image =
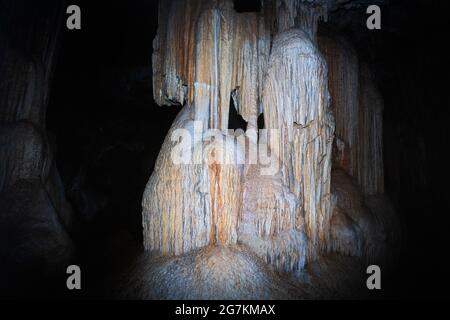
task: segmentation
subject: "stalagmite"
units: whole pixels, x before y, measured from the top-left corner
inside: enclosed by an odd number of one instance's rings
[[[148,183],[143,197],[144,241],[146,248],[172,254],[186,253],[193,249],[198,248],[211,244],[232,244],[237,242],[237,225],[240,214],[240,201],[242,185],[243,165],[234,165],[233,157],[239,157],[242,152],[236,142],[230,138],[223,136],[225,142],[221,146],[218,142],[221,136],[215,142],[210,139],[194,138],[195,122],[190,118],[191,110],[186,106],[175,121],[164,143],[156,164],[155,170]],[[172,133],[181,127],[193,134],[182,139],[193,139],[186,142],[188,150],[181,150],[192,155],[186,164],[177,164],[173,162],[172,152],[179,141],[171,141]],[[227,163],[221,164],[211,153],[221,154]],[[225,145],[232,146],[233,155],[226,152]]]
[[[159,30],[153,44],[153,89],[156,102],[161,105],[186,104],[196,108],[201,117],[208,118],[208,128],[227,129],[228,111],[231,94],[235,90],[236,108],[246,121],[250,121],[256,126],[256,112],[259,99],[259,80],[264,59],[267,59],[270,41],[261,17],[255,13],[247,13],[239,14],[234,11],[232,1],[225,0],[211,1],[164,1],[160,3],[160,21],[170,21],[175,23],[160,23]]]
[[[306,229],[310,241],[309,254],[311,259],[315,258],[321,249],[326,248],[330,216],[330,205],[329,190],[331,163],[331,145],[333,137],[334,121],[328,108],[327,71],[324,61],[314,45],[305,33],[297,29],[292,29],[279,35],[274,41],[264,89],[264,107],[265,123],[268,128],[280,129],[280,141],[276,141],[281,148],[280,156],[283,181],[297,198],[300,204],[297,210],[297,215],[305,214]],[[296,82],[296,86],[291,85]]]
[[[271,176],[261,175],[258,167],[252,166],[247,173],[244,186],[243,207],[243,216],[239,228],[239,241],[249,247],[259,256],[280,270],[289,271],[302,269],[306,261],[308,245],[305,230],[303,215],[297,215],[298,202],[295,196],[283,183],[280,175]]]
[[[150,267],[150,283],[157,283],[162,295],[172,297],[200,296],[173,291],[174,286],[163,282],[169,269],[175,272],[169,276],[176,282],[187,270],[174,268],[179,259],[194,259],[197,268],[200,258],[206,261],[222,261],[223,254],[240,256],[243,251],[248,259],[255,259],[275,270],[291,273],[296,270],[300,272],[310,264],[321,264],[322,254],[335,252],[349,256],[370,257],[377,255],[388,232],[375,210],[365,207],[366,196],[382,192],[381,99],[372,82],[363,76],[356,52],[342,37],[318,35],[318,21],[327,17],[329,6],[337,5],[334,1],[263,0],[260,12],[236,13],[232,1],[173,0],[160,3],[158,35],[154,39],[153,68],[154,98],[159,105],[183,105],[182,110],[173,124],[162,146],[155,169],[146,187],[143,197],[144,246],[153,254],[162,255],[160,265]],[[235,109],[247,123],[246,133],[227,131],[231,98]],[[270,282],[272,275],[255,270],[258,283]],[[265,131],[258,131],[258,118],[263,112]],[[230,269],[244,266],[230,258]],[[211,297],[206,289],[204,297]],[[207,276],[200,281],[210,281]]]
[[[165,14],[164,18],[175,17],[190,10],[194,10],[198,19],[196,24],[190,28],[186,34],[178,33],[177,25],[167,24],[162,27],[154,43],[155,51],[153,56],[154,70],[154,84],[156,99],[160,104],[180,103],[186,105],[165,141],[155,170],[149,182],[143,199],[145,240],[146,248],[177,254],[210,244],[229,244],[237,242],[237,227],[241,209],[243,165],[235,162],[246,155],[242,145],[234,142],[234,136],[228,136],[225,131],[228,127],[228,113],[232,92],[236,108],[255,130],[258,113],[258,67],[258,51],[267,54],[268,46],[258,40],[260,21],[256,13],[238,14],[233,10],[231,1],[204,2],[173,2],[161,5],[160,15]],[[195,124],[200,124],[200,141],[192,141],[203,151],[207,145],[201,140],[203,133],[206,137],[215,128],[223,131],[218,137],[235,145],[230,150],[212,146],[215,152],[223,152],[225,156],[235,159],[228,164],[201,162],[197,164],[175,165],[169,157],[175,145],[168,140],[176,128],[190,129],[193,137]],[[183,92],[178,91],[180,81],[186,84]],[[167,39],[175,36],[174,41],[162,43],[161,38]],[[175,181],[180,186],[168,185],[167,181]],[[162,64],[164,68],[164,75],[158,73]],[[182,68],[179,64],[180,60],[185,61]],[[190,197],[180,196],[191,193]],[[173,55],[181,56],[177,60]],[[164,61],[160,61],[161,57],[165,57]],[[193,186],[197,186],[194,193]]]
[[[290,213],[292,224],[283,231],[295,235],[293,242],[298,243],[294,249],[297,259],[284,255],[278,259],[292,261],[292,266],[303,266],[305,258],[299,252],[307,247],[301,233],[306,231],[311,242],[309,247],[311,260],[318,254],[320,247],[325,248],[330,217],[329,192],[329,177],[333,121],[328,108],[328,97],[326,75],[326,66],[309,35],[300,29],[280,34],[273,40],[270,58],[268,57],[269,37],[261,16],[255,13],[238,14],[231,10],[231,1],[219,1],[215,4],[200,4],[195,2],[191,5],[174,2],[162,6],[167,15],[177,17],[182,7],[184,12],[195,9],[198,14],[198,24],[187,31],[188,40],[193,37],[190,30],[196,30],[197,39],[192,49],[189,45],[190,40],[183,42],[176,37],[173,42],[161,44],[161,38],[176,34],[175,26],[165,25],[160,29],[167,34],[155,38],[154,70],[158,70],[161,64],[170,68],[154,87],[166,88],[165,92],[159,89],[157,101],[162,104],[176,102],[181,104],[185,102],[184,94],[175,94],[179,87],[173,80],[186,82],[186,96],[191,97],[185,103],[193,110],[193,119],[202,122],[204,129],[210,128],[225,129],[230,93],[232,93],[237,110],[249,124],[249,128],[256,128],[256,120],[261,111],[258,102],[264,107],[266,128],[281,130],[283,138],[275,142],[285,148],[280,156],[282,184],[297,198]],[[156,236],[151,236],[147,243],[148,248],[177,253],[186,251],[179,249],[170,249],[158,241]],[[144,196],[144,211],[153,211],[153,198],[164,199],[161,192]],[[176,54],[189,61],[189,67],[180,68],[177,61],[171,59]],[[300,15],[306,15],[306,9],[296,4]],[[299,87],[305,89],[289,88],[292,82],[302,83]],[[288,77],[282,81],[276,78],[280,71]],[[167,52],[167,58],[160,64],[162,51]],[[153,176],[157,176],[159,171],[163,172],[169,170],[157,168]],[[168,154],[170,147],[163,146],[164,152]],[[280,100],[285,94],[289,96],[285,101]],[[182,42],[180,50],[173,50]],[[149,186],[156,183],[153,177]],[[200,241],[202,246],[210,242]],[[280,14],[277,19],[286,19]],[[290,79],[290,74],[299,77]],[[269,145],[274,153],[277,149]],[[157,72],[154,79],[161,77]],[[308,32],[315,32],[304,26]],[[187,245],[186,249],[197,246]],[[167,76],[176,72],[177,76]],[[188,52],[194,53],[192,59]],[[185,238],[179,234],[178,239]]]

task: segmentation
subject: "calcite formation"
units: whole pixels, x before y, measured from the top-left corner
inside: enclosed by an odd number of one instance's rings
[[[288,186],[297,201],[297,209],[296,216],[305,215],[306,230],[309,240],[309,255],[311,259],[315,259],[321,248],[326,248],[330,207],[329,189],[331,162],[331,151],[334,123],[329,106],[326,64],[315,46],[306,33],[299,29],[293,29],[283,32],[275,37],[264,84],[263,99],[265,122],[268,129],[280,129],[279,139],[276,143],[280,148],[280,169],[284,185]]]
[[[193,253],[198,260],[203,256],[194,254],[200,249],[213,255],[217,246],[237,247],[264,261],[274,269],[286,272],[301,270],[309,263],[320,261],[322,255],[331,252],[360,257],[373,256],[379,243],[387,241],[385,224],[380,222],[379,215],[365,205],[366,197],[383,194],[382,131],[382,99],[370,75],[347,40],[334,34],[318,35],[318,21],[325,18],[334,1],[270,0],[262,1],[261,12],[236,13],[231,0],[201,1],[172,0],[160,2],[158,33],[153,42],[153,87],[155,101],[160,105],[183,105],[182,110],[168,133],[143,197],[144,248],[168,257]],[[227,128],[231,104],[247,123],[246,132],[230,132]],[[257,131],[259,116],[264,117],[264,130]],[[183,163],[174,162],[174,152],[185,158]]]
[[[232,244],[237,242],[237,225],[240,218],[243,174],[243,165],[221,164],[211,156],[212,152],[221,152],[226,151],[211,139],[193,141],[192,149],[185,152],[192,152],[192,163],[180,164],[174,164],[171,153],[176,142],[171,141],[172,132],[179,128],[188,128],[194,134],[194,122],[190,117],[190,109],[185,107],[175,121],[164,143],[153,174],[146,188],[143,199],[144,212],[152,212],[152,215],[144,215],[144,243],[147,249],[157,249],[165,253],[179,254],[210,244]],[[242,152],[236,142],[231,141],[232,149],[237,153]],[[194,150],[200,146],[206,157]]]
[[[245,181],[242,207],[243,212],[238,231],[239,241],[247,246],[255,253],[280,270],[298,270],[303,268],[306,260],[308,245],[305,231],[303,215],[297,214],[298,208],[298,202],[295,196],[283,182],[280,174],[273,176],[261,175],[258,167],[253,166],[248,169]]]

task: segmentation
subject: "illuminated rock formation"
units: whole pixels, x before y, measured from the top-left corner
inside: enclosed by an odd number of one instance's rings
[[[216,141],[212,141],[212,136],[202,141],[200,125],[199,139],[190,139],[186,149],[179,149],[185,155],[190,155],[186,163],[175,164],[172,155],[178,141],[171,141],[174,131],[181,128],[194,137],[195,129],[194,121],[190,118],[191,110],[185,107],[175,121],[164,143],[155,167],[155,171],[148,184],[143,197],[145,246],[148,249],[157,249],[164,253],[170,253],[179,254],[211,244],[232,244],[237,242],[237,224],[240,216],[242,191],[243,165],[233,165],[234,161],[230,157],[223,145],[218,144],[219,138],[229,142],[232,150],[238,157],[241,153],[239,145],[229,137],[223,136],[219,133]],[[214,157],[213,153],[221,154],[229,164],[221,164],[218,158]],[[182,138],[188,140],[191,136]]]
[[[264,86],[263,99],[265,122],[268,129],[279,129],[280,140],[276,142],[280,147],[281,174],[283,178],[283,183],[288,186],[298,202],[296,216],[301,216],[304,212],[307,235],[309,239],[309,253],[310,259],[315,259],[322,248],[326,249],[330,216],[330,205],[329,190],[331,163],[331,146],[334,128],[334,121],[328,106],[327,72],[325,63],[317,49],[306,34],[298,29],[291,29],[280,34],[273,40],[273,47]]]
[[[295,196],[283,182],[280,174],[273,176],[261,175],[258,167],[252,166],[247,172],[244,188],[242,219],[239,228],[239,241],[248,247],[259,256],[278,269],[289,271],[302,269],[306,261],[308,243],[305,232],[304,219],[303,215],[298,213],[299,208],[298,201]]]
[[[378,256],[378,244],[385,241],[384,224],[379,222],[377,214],[364,205],[365,196],[383,193],[382,135],[381,126],[382,101],[371,80],[362,72],[357,55],[348,43],[339,38],[317,37],[318,19],[326,19],[328,5],[337,5],[332,1],[262,1],[261,12],[236,13],[230,0],[161,1],[158,33],[154,40],[153,67],[153,87],[155,100],[160,105],[184,105],[168,134],[143,197],[144,244],[146,249],[166,257],[158,272],[166,273],[176,255],[193,255],[196,262],[204,256],[191,250],[200,249],[212,256],[216,245],[230,245],[261,259],[272,268],[287,272],[301,270],[309,263],[320,263],[322,254],[332,252],[354,256]],[[237,111],[247,123],[246,133],[228,132],[230,98]],[[263,112],[265,131],[257,131],[257,119]],[[261,163],[261,155],[266,149],[270,165]],[[183,160],[174,162],[174,154]]]

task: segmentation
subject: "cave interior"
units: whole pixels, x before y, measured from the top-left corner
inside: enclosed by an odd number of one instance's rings
[[[163,23],[168,29],[182,20],[158,21],[158,4],[157,0],[139,1],[72,1],[82,9],[82,30],[68,30],[65,26],[65,1],[0,0],[0,136],[2,152],[0,196],[0,254],[4,263],[0,263],[0,285],[2,297],[112,298],[123,285],[122,273],[136,260],[154,259],[140,254],[147,248],[184,254],[188,251],[156,242],[143,231],[143,215],[152,217],[151,206],[168,199],[152,199],[146,210],[143,198],[166,136],[177,117],[189,103],[189,93],[184,102],[170,97],[162,104],[154,94],[156,68],[152,65],[153,41]],[[444,256],[448,245],[448,163],[445,150],[450,135],[446,70],[447,55],[443,48],[448,28],[447,1],[404,0],[378,1],[337,1],[325,18],[317,21],[317,36],[320,40],[316,46],[324,57],[342,44],[339,39],[354,50],[360,62],[360,69],[367,68],[383,102],[381,138],[383,173],[382,189],[398,219],[399,238],[394,261],[383,281],[383,290],[366,293],[369,298],[443,297],[449,284]],[[42,227],[32,220],[41,207],[30,208],[41,194],[22,178],[12,185],[8,184],[24,154],[19,145],[36,139],[35,129],[42,135],[45,160],[34,155],[30,163],[43,163],[36,176],[49,172],[45,187],[54,207],[58,207],[61,230],[52,229],[55,221],[45,221],[43,239],[33,237]],[[273,124],[275,117],[263,109],[254,114],[237,106],[231,90],[226,97],[227,129],[265,128]],[[83,271],[83,291],[67,291],[65,285],[66,269],[47,265],[45,259],[55,258],[55,265],[78,264]],[[232,9],[239,14],[257,15],[265,8],[262,1],[234,0]],[[373,2],[378,3],[382,11],[382,30],[368,30],[366,7]],[[52,232],[63,234],[71,248],[52,246]],[[220,229],[214,236],[225,243],[234,236]],[[202,252],[197,255],[211,260],[211,254],[225,255],[229,252]],[[286,271],[293,262],[279,261],[274,265]],[[32,99],[30,111],[12,106],[22,103],[26,104]],[[145,281],[142,270],[130,282]],[[237,249],[232,250],[246,263],[247,256]],[[307,262],[316,254],[311,248],[305,255]],[[365,131],[360,131],[355,138],[364,141]],[[34,90],[40,93],[30,99],[26,94]],[[164,223],[144,217],[144,223]],[[280,62],[274,58],[269,64],[276,68]],[[339,161],[346,167],[349,160],[343,156]],[[307,238],[315,237],[307,226]],[[35,254],[35,250],[42,250],[44,258]],[[337,172],[333,177],[348,179]],[[299,256],[294,264],[303,265]],[[339,131],[339,116],[334,116]]]

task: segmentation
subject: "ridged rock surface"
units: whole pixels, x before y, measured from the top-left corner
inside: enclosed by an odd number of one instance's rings
[[[236,13],[232,1],[172,0],[160,4],[158,33],[154,40],[153,67],[154,99],[160,105],[182,105],[183,109],[167,135],[143,197],[144,245],[152,254],[163,255],[158,266],[148,267],[159,291],[154,295],[165,297],[212,297],[205,283],[217,276],[196,276],[175,265],[193,259],[188,265],[198,269],[201,261],[224,261],[223,255],[229,256],[230,268],[234,268],[233,254],[240,261],[259,260],[254,276],[257,283],[264,283],[259,262],[272,269],[290,273],[302,272],[312,266],[320,273],[327,274],[333,270],[344,270],[338,259],[324,259],[323,255],[338,253],[352,257],[355,261],[376,260],[387,250],[385,244],[393,238],[388,229],[386,216],[366,206],[365,202],[374,197],[389,207],[385,197],[378,198],[383,192],[382,133],[382,101],[373,81],[350,44],[341,37],[318,35],[318,21],[326,18],[328,10],[339,4],[335,1],[263,0],[260,12]],[[242,134],[227,132],[231,98],[237,111],[247,123],[247,131]],[[185,276],[195,280],[201,290],[189,293],[175,284]],[[238,297],[234,286],[228,288],[229,280],[224,279],[213,286],[229,289],[220,292],[224,297]],[[257,150],[259,157],[265,149],[273,167],[256,161],[251,150]],[[171,157],[174,153],[192,156],[186,164],[175,164]],[[245,163],[226,163],[214,162],[218,153],[229,159],[244,159]],[[266,131],[255,131],[262,112]],[[180,149],[180,141],[192,141],[189,147]],[[214,247],[237,245],[240,251]],[[216,140],[229,142],[230,148],[225,148]],[[186,136],[177,135],[178,129],[185,129]],[[241,273],[247,279],[245,267]]]
[[[184,109],[190,109],[190,119],[201,122],[203,129],[227,129],[230,97],[234,99],[236,109],[248,123],[248,129],[256,128],[257,116],[264,110],[265,128],[280,130],[281,136],[276,140],[269,133],[269,149],[281,166],[281,170],[271,183],[275,181],[279,188],[268,192],[277,192],[284,188],[289,193],[288,200],[284,200],[290,211],[280,215],[277,202],[269,204],[275,211],[267,214],[269,223],[284,225],[282,229],[251,235],[246,231],[262,223],[245,209],[242,217],[235,208],[226,228],[227,238],[233,241],[239,219],[244,223],[241,239],[260,237],[265,245],[260,245],[258,251],[269,262],[283,269],[301,268],[308,257],[313,260],[326,246],[330,218],[329,177],[331,166],[331,148],[334,126],[332,117],[328,107],[327,70],[325,63],[310,36],[313,31],[309,26],[280,33],[272,40],[268,21],[274,18],[281,23],[290,18],[276,12],[268,12],[269,5],[260,13],[235,13],[231,1],[204,2],[200,1],[183,2],[172,1],[162,4],[160,11],[160,21],[177,21],[173,24],[162,23],[154,43],[154,96],[159,104],[185,104]],[[169,155],[175,146],[166,139],[156,168],[149,182],[143,199],[144,233],[146,248],[177,254],[217,241],[208,239],[215,223],[211,217],[219,215],[211,212],[214,204],[223,201],[212,192],[200,199],[194,194],[187,198],[181,195],[194,185],[210,185],[206,167],[201,165],[186,166],[181,172],[171,164]],[[242,198],[243,187],[234,185],[241,179],[236,176],[233,181],[220,181],[224,186],[228,185],[235,201]],[[258,183],[259,179],[247,179],[244,187],[249,201],[261,201],[256,197],[250,195],[251,183]],[[163,190],[159,187],[175,179],[178,183]],[[178,22],[188,26],[185,33],[180,33]],[[296,5],[300,16],[309,9]],[[200,217],[204,224],[195,225],[184,220],[197,221]],[[264,238],[277,236],[276,242],[267,242]],[[191,16],[197,17],[197,23],[187,22]],[[195,177],[190,173],[194,167],[199,167]],[[256,138],[247,131],[251,144]],[[269,201],[277,201],[274,197],[268,196]],[[308,236],[309,246],[305,239],[304,232]],[[295,88],[291,83],[300,83]],[[215,227],[223,230],[223,225]]]
[[[286,271],[299,270],[303,268],[306,261],[308,242],[306,235],[303,215],[297,215],[298,202],[295,196],[283,183],[280,175],[261,175],[258,166],[250,166],[245,178],[243,201],[243,215],[239,227],[239,242],[244,244],[260,257],[279,270]]]
[[[291,191],[299,201],[296,215],[300,216],[304,213],[305,217],[306,231],[310,242],[309,251],[309,259],[315,259],[321,250],[327,247],[330,216],[330,184],[331,154],[334,126],[333,118],[329,109],[327,83],[327,70],[325,62],[315,46],[304,32],[298,29],[292,29],[278,35],[274,40],[267,75],[264,86],[263,99],[265,124],[268,129],[280,129],[279,140],[275,143],[280,147],[279,154],[283,182]]]
[[[143,198],[144,242],[146,249],[155,250],[171,254],[179,254],[211,244],[233,244],[237,242],[237,224],[240,217],[243,173],[243,165],[225,164],[219,163],[218,158],[213,157],[213,153],[221,154],[229,163],[233,163],[231,158],[241,155],[240,147],[237,142],[226,136],[220,136],[225,141],[229,141],[232,148],[233,154],[228,153],[220,144],[209,139],[194,141],[194,123],[191,117],[191,109],[185,107],[175,121],[164,143],[156,164],[155,169],[147,185]],[[187,150],[183,149],[179,152],[189,152],[194,163],[178,164],[173,162],[172,155],[174,148],[178,145],[178,141],[172,141],[172,133],[181,127],[192,134],[192,147]]]
[[[45,277],[60,273],[69,262],[74,253],[74,247],[67,228],[73,225],[73,215],[70,207],[66,200],[61,180],[55,166],[51,150],[44,135],[32,123],[20,121],[10,124],[0,126],[0,163],[2,175],[0,179],[0,238],[1,276],[0,281],[2,288],[14,287],[23,281],[25,287],[28,277]]]

